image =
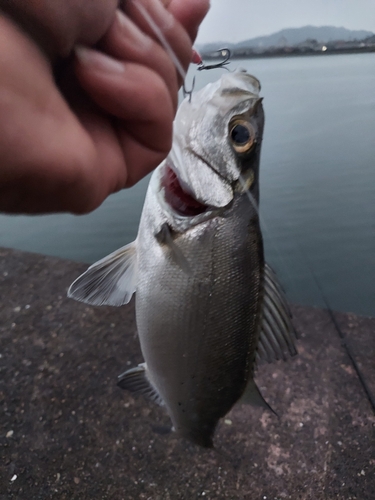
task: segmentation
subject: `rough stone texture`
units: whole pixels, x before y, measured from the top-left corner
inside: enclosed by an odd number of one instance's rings
[[[246,406],[235,407],[218,429],[215,450],[204,450],[190,444],[170,432],[170,423],[162,408],[154,407],[140,398],[133,398],[116,387],[116,375],[142,360],[135,331],[133,308],[93,308],[68,300],[65,296],[66,288],[86,266],[58,259],[3,249],[0,253],[1,326],[0,333],[0,499],[113,500],[143,499],[164,500],[205,498],[210,499],[348,499],[369,500],[375,498],[375,420],[373,410],[327,311],[298,307],[294,307],[295,323],[300,332],[299,355],[289,362],[262,366],[256,378],[266,398],[280,417]],[[370,390],[374,391],[375,320],[337,313],[337,319]]]

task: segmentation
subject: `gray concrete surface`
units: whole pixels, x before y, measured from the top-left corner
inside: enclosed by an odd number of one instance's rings
[[[246,406],[235,407],[218,429],[214,450],[204,450],[190,444],[170,432],[170,423],[162,408],[155,407],[140,398],[134,398],[116,387],[116,376],[141,360],[135,328],[133,307],[113,308],[93,308],[68,300],[65,295],[68,286],[86,266],[68,261],[0,248],[0,500],[95,500],[148,499],[152,500],[185,499],[249,499],[253,500],[312,499],[375,499],[375,416],[368,397],[374,397],[375,349],[375,319],[362,318],[349,314],[334,314],[354,361],[361,373],[361,381],[327,311],[301,307],[293,307],[296,326],[302,335],[298,343],[299,355],[289,362],[263,366],[258,371],[257,382],[266,398],[280,417]]]

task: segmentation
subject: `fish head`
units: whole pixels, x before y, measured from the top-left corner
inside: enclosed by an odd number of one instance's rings
[[[174,137],[172,150],[164,163],[164,187],[167,202],[182,215],[191,216],[203,211],[210,211],[228,206],[239,189],[252,189],[257,196],[260,151],[264,121],[262,100],[259,96],[260,84],[256,78],[243,71],[223,75],[218,81],[207,85],[201,90],[193,94],[191,101],[185,98],[178,111],[174,125]],[[180,205],[175,193],[180,199]]]

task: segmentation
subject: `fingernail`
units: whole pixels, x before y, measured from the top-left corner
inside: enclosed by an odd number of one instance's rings
[[[152,44],[152,39],[142,32],[124,13],[117,9],[116,16],[118,21],[124,31],[124,37],[135,43],[133,44],[140,49],[146,50],[150,48]]]
[[[96,69],[110,73],[124,73],[124,64],[119,61],[108,56],[103,53],[97,51],[86,47],[80,46],[76,46],[75,51],[76,55],[79,61],[86,66],[90,66],[94,69]]]
[[[191,62],[194,64],[202,64],[202,58],[198,52],[193,48],[192,51],[192,57]]]

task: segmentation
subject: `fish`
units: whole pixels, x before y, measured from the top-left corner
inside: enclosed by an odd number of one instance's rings
[[[137,330],[144,362],[120,375],[117,385],[132,392],[141,394],[165,408],[170,417],[175,431],[195,444],[208,448],[213,447],[214,434],[220,420],[238,403],[248,403],[269,408],[254,381],[255,368],[263,361],[270,362],[296,354],[295,340],[296,336],[286,298],[274,272],[265,262],[259,215],[259,166],[264,123],[264,115],[259,81],[244,70],[226,74],[183,101],[179,108],[174,122],[173,143],[170,153],[153,173],[148,188],[136,239],[93,265],[71,285],[67,296],[89,304],[119,306],[129,303],[134,293]]]

